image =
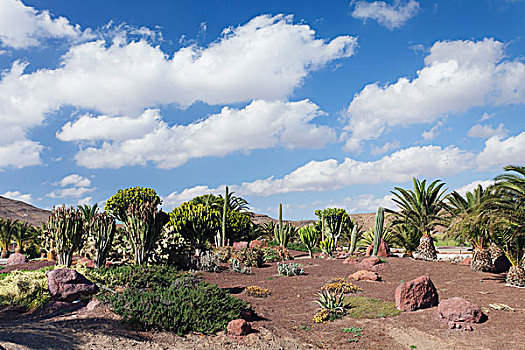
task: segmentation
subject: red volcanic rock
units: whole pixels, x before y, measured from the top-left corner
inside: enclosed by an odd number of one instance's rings
[[[249,248],[261,248],[263,246],[263,242],[259,240],[252,240],[249,244]]]
[[[390,250],[386,242],[382,239],[380,239],[380,242],[378,250],[377,256],[382,257],[389,257],[391,254]],[[367,247],[366,254],[364,255],[368,256],[371,256],[373,249],[373,244],[372,244]]]
[[[441,321],[446,322],[451,329],[456,328],[456,329],[473,330],[469,323],[480,323],[484,314],[478,305],[474,304],[463,298],[457,297],[453,298],[447,299],[440,302],[437,309],[437,316]]]
[[[358,259],[354,257],[350,257],[346,258],[343,262],[343,264],[356,264],[358,263]]]
[[[381,263],[381,261],[379,258],[375,257],[367,257],[369,258],[364,258],[358,265],[359,268],[366,270],[368,270],[377,265]]]
[[[20,253],[13,253],[15,254],[11,254],[7,260],[7,266],[22,264],[27,262],[28,261],[27,257]]]
[[[49,291],[51,295],[55,300],[71,302],[78,299],[83,296],[89,296],[98,292],[98,287],[92,282],[76,271],[71,269],[62,268],[46,272]]]
[[[242,336],[246,335],[250,333],[252,329],[250,323],[243,319],[237,319],[229,322],[227,326],[227,331],[228,335],[236,337]]]
[[[472,259],[471,257],[468,257],[464,259],[460,264],[461,265],[463,265],[470,266]]]
[[[434,285],[428,276],[421,276],[411,281],[402,283],[395,289],[395,300],[397,308],[402,311],[414,311],[420,309],[432,307],[438,305],[439,301],[439,296]]]
[[[368,281],[381,281],[381,276],[374,272],[365,270],[361,270],[351,274],[348,278],[348,279],[352,279],[357,281],[361,280]]]
[[[239,241],[241,242],[234,242],[233,244],[233,248],[234,250],[238,250],[247,249],[249,245],[248,242],[244,241]]]

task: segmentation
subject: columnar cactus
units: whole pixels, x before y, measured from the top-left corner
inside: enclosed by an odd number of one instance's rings
[[[225,194],[223,207],[222,220],[222,233],[221,246],[225,246],[226,244],[226,230],[227,214],[229,209],[228,206],[228,199],[229,195],[228,190],[229,190],[227,185],[225,189]]]
[[[279,243],[280,247],[285,248],[290,240],[295,234],[297,230],[294,226],[288,223],[283,223],[282,216],[282,203],[279,206],[279,216],[278,225],[274,229],[274,236],[275,240]]]
[[[358,227],[357,229],[357,224],[355,224],[352,230],[351,235],[351,240],[350,249],[349,253],[352,254],[354,253],[356,246],[357,237],[357,233]]]
[[[84,243],[85,235],[85,227],[82,212],[79,210],[72,207],[68,208],[63,206],[53,209],[47,225],[48,232],[53,236],[54,247],[57,251],[59,265],[71,266],[73,253],[81,249]]]
[[[379,207],[377,211],[376,216],[374,231],[374,239],[372,255],[377,256],[378,251],[380,243],[381,235],[383,230],[384,220],[384,209],[383,207]]]
[[[111,248],[116,231],[116,223],[114,217],[109,215],[106,212],[101,214],[96,214],[91,218],[89,227],[90,235],[93,239],[95,251],[94,252],[94,264],[97,268],[105,266],[107,256]]]

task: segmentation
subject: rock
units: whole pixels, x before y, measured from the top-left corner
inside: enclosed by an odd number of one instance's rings
[[[371,269],[372,267],[381,263],[381,261],[379,258],[375,257],[370,257],[363,259],[358,265],[358,267],[362,269],[367,270]]]
[[[248,242],[244,241],[239,241],[241,242],[234,242],[233,244],[233,248],[234,250],[238,250],[247,249],[249,245]]]
[[[467,323],[480,323],[483,317],[483,313],[480,307],[463,298],[457,297],[447,299],[440,302],[437,309],[437,316],[441,321],[446,322],[451,329],[457,329],[472,330],[472,327]]]
[[[339,259],[345,259],[349,257],[351,255],[347,252],[337,252],[334,254],[334,258]]]
[[[47,271],[46,275],[48,280],[48,286],[51,296],[56,300],[66,301],[70,302],[78,299],[84,296],[89,296],[98,292],[98,287],[81,274],[74,270],[65,268]]]
[[[361,270],[351,274],[348,278],[348,279],[352,279],[357,281],[361,280],[368,281],[381,281],[381,276],[374,272],[365,270]]]
[[[7,266],[22,264],[27,262],[28,261],[27,257],[20,253],[13,253],[15,254],[11,254],[7,260]]]
[[[98,299],[91,299],[87,305],[86,304],[86,309],[90,311],[94,310],[96,308],[102,304]]]
[[[377,256],[382,257],[389,257],[391,254],[390,250],[386,242],[382,239],[380,239],[380,242],[378,250]],[[371,256],[373,249],[373,244],[372,244],[367,247],[367,248],[365,256]]]
[[[237,319],[229,322],[227,326],[227,333],[232,336],[237,337],[246,335],[250,333],[252,329],[250,323],[243,319]]]
[[[472,259],[471,257],[468,257],[464,259],[460,264],[461,265],[470,266]]]
[[[438,305],[439,301],[439,296],[434,285],[428,276],[421,276],[411,281],[402,283],[395,289],[395,302],[398,309],[402,311],[414,311],[420,309],[432,307]]]
[[[356,264],[358,263],[358,259],[354,257],[350,257],[346,258],[343,262],[343,264]]]
[[[263,246],[263,242],[259,240],[252,240],[249,244],[249,248],[261,248]]]

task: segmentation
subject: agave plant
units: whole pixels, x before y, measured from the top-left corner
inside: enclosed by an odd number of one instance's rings
[[[323,309],[329,310],[336,313],[339,312],[344,312],[343,304],[344,296],[344,291],[341,291],[339,294],[335,292],[333,293],[327,290],[323,290],[322,292],[317,292],[319,299],[315,302]]]

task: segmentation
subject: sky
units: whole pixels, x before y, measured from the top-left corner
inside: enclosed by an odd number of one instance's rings
[[[47,208],[63,204],[71,205],[103,203],[119,189],[137,186],[154,188],[162,199],[166,211],[200,194],[223,194],[225,186],[250,202],[251,210],[273,216],[282,202],[286,219],[311,219],[316,209],[338,206],[354,213],[375,211],[379,205],[394,209],[391,192],[395,187],[412,188],[412,178],[445,181],[448,189],[463,193],[479,184],[487,186],[506,164],[525,164],[525,1],[498,0],[290,1],[203,1],[0,0],[0,195]]]

